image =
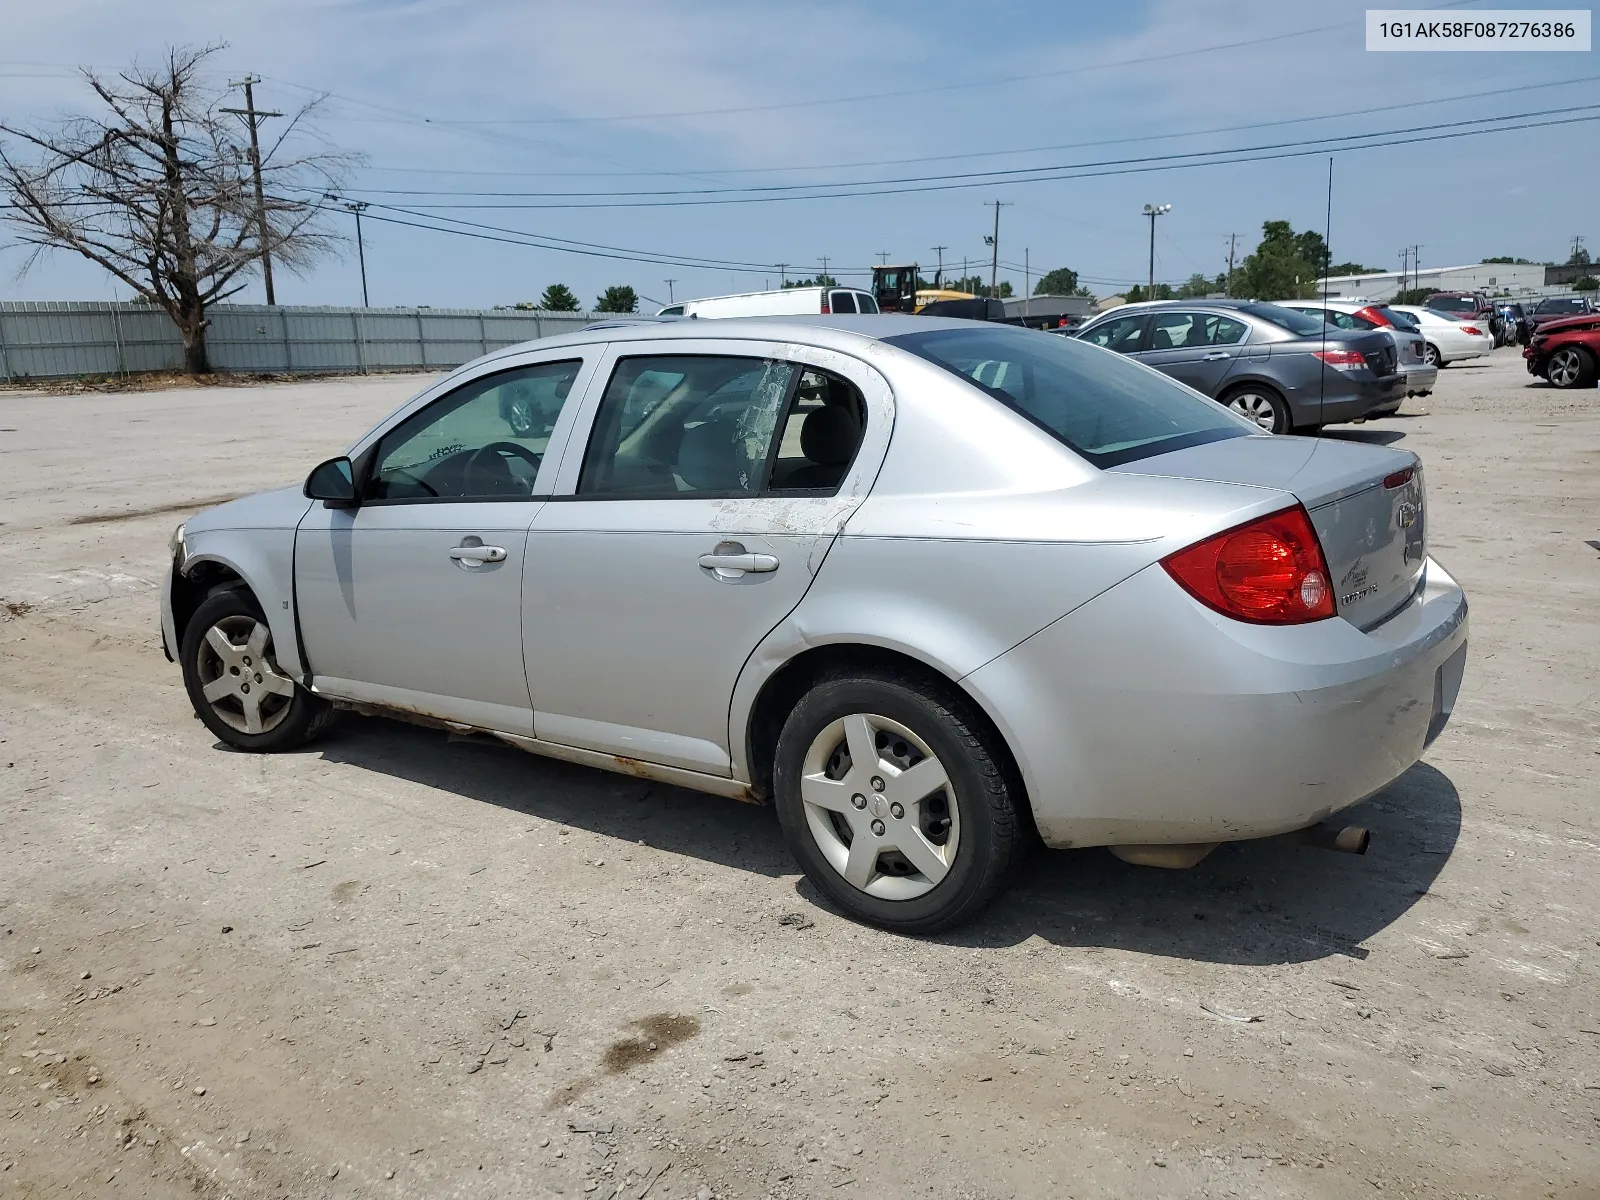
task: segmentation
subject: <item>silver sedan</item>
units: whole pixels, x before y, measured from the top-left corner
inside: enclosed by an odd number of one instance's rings
[[[1271,436],[1156,371],[1086,343],[993,324],[901,316],[610,322],[488,355],[433,384],[297,486],[219,505],[179,526],[161,602],[162,637],[200,718],[226,744],[253,751],[289,750],[321,732],[341,708],[489,734],[532,752],[773,806],[798,863],[826,895],[857,918],[906,932],[930,932],[970,917],[997,894],[1035,836],[1054,847],[1108,846],[1131,862],[1192,863],[1217,843],[1302,830],[1382,789],[1416,762],[1450,715],[1466,662],[1467,606],[1461,589],[1426,552],[1423,469],[1411,453],[1332,441]]]

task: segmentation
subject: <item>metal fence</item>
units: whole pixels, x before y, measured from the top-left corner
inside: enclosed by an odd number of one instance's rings
[[[208,311],[207,345],[213,370],[245,373],[313,373],[450,368],[498,348],[552,334],[576,330],[595,318],[587,314],[513,310],[399,309],[217,305]],[[108,302],[0,302],[0,379],[12,381],[183,369],[183,347],[178,330],[164,311],[151,305]]]

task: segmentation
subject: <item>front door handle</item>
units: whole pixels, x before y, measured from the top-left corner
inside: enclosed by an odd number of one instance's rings
[[[1223,351],[1213,351],[1204,355],[1202,361],[1214,361],[1230,357],[1230,353]]]
[[[508,552],[503,547],[484,545],[470,545],[451,548],[448,557],[459,562],[474,564],[479,564],[505,561]]]

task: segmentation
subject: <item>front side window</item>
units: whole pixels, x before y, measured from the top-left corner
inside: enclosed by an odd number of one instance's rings
[[[1144,329],[1149,320],[1147,315],[1140,314],[1111,319],[1081,334],[1082,340],[1121,353],[1131,353],[1138,350]]]
[[[831,293],[831,310],[833,314],[853,314],[857,311],[854,293],[846,291],[836,291]]]
[[[940,330],[896,336],[885,340],[958,376],[1025,417],[1096,466],[1108,467],[1197,444],[1248,435],[1250,431],[1216,405],[1168,378],[1068,339],[1006,326],[987,324],[968,330]]]
[[[599,406],[577,489],[579,495],[641,498],[689,495],[755,495],[762,487],[775,435],[800,370],[793,364],[775,360],[725,356],[643,356],[619,361]]]
[[[474,380],[420,410],[383,435],[376,448],[363,492],[363,500],[398,501],[517,499],[530,496],[553,426],[582,364],[575,360],[512,369]]]

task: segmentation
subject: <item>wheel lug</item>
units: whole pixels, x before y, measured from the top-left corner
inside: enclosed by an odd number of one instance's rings
[[[240,689],[242,693],[248,694],[250,690],[250,684],[247,682],[241,685]]]
[[[851,802],[854,808],[860,810],[866,807],[867,801],[864,795],[858,793],[851,796]]]
[[[252,661],[251,657],[247,655],[243,657],[242,662],[243,660],[244,665],[248,666],[252,665]]]
[[[263,682],[263,676],[258,673],[254,675],[254,679],[257,684]],[[897,813],[896,815],[901,815]]]
[[[882,820],[874,819],[871,825],[872,832],[876,835],[880,837],[884,835],[886,827]]]
[[[879,792],[884,792],[886,784],[883,778],[879,776],[873,776],[870,782],[873,790]]]
[[[900,803],[895,802],[890,804],[890,811],[893,817],[899,819],[904,817],[904,808]]]

